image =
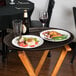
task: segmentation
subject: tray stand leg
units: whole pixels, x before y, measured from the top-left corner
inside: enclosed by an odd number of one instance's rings
[[[29,75],[30,76],[38,76],[41,69],[47,57],[49,50],[45,50],[42,56],[36,69],[34,69],[28,57],[27,56],[26,52],[22,51],[18,51],[18,55],[23,64],[27,71]]]
[[[39,73],[46,59],[49,52],[49,50],[45,50],[39,62],[38,66],[37,66],[35,71],[36,75],[37,76],[38,76]]]
[[[64,47],[66,48],[62,49],[62,51],[58,60],[53,70],[51,75],[49,76],[57,76],[57,74],[64,60],[66,56],[68,51],[71,51],[71,47],[70,49],[69,45],[65,45]]]

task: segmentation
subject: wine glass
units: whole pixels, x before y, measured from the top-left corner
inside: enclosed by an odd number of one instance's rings
[[[40,11],[39,14],[39,19],[41,22],[43,27],[45,27],[45,25],[48,19],[48,12],[46,11]]]
[[[15,4],[14,0],[10,0],[10,4],[12,5]]]

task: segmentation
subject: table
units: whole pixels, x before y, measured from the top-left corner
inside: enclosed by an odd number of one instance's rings
[[[24,9],[17,9],[16,7],[24,8],[28,10],[28,15],[30,20],[31,20],[30,17],[34,9],[34,3],[33,3],[29,1],[25,1],[29,3],[30,4],[20,4],[16,3],[15,5],[9,5],[9,3],[6,4],[6,6],[0,8],[0,30],[4,29],[8,28],[12,26],[12,20],[15,19],[23,19],[24,11]],[[4,28],[4,27],[5,27],[6,28]]]
[[[68,44],[71,43],[72,39],[73,41],[73,35],[69,32],[71,36],[70,38],[64,41],[60,42],[54,42],[44,41],[44,44],[36,48],[28,49],[19,48],[14,46],[13,46],[11,42],[14,37],[14,34],[12,33],[6,36],[5,35],[4,42],[5,44],[12,49],[14,50],[12,51],[17,51],[19,57],[23,64],[29,75],[30,76],[38,76],[41,69],[45,61],[49,51],[55,48],[62,47],[62,46],[65,48],[63,48],[58,60],[57,61],[57,62],[53,70],[51,75],[49,76],[56,76],[62,64],[64,59],[65,59],[66,56],[68,51],[71,51],[71,49]],[[27,56],[26,51],[30,51],[28,52],[33,51],[40,51],[38,50],[42,51],[40,50],[44,51],[44,52],[41,58],[37,67],[35,68],[37,69],[34,69],[28,57]],[[30,28],[30,33],[28,34],[35,35],[39,36],[40,32],[47,29],[53,29],[51,28]],[[57,29],[56,27],[55,29]]]
[[[15,5],[9,5],[9,0],[7,0],[6,6],[0,7],[0,30],[2,30],[2,61],[4,61],[6,57],[6,52],[7,52],[6,47],[3,42],[4,37],[6,35],[6,30],[7,28],[12,28],[12,21],[13,19],[23,19],[24,9],[17,9],[16,7],[21,7],[21,8],[24,8],[25,7],[27,10],[28,11],[29,21],[31,21],[30,17],[31,17],[31,14],[32,14],[34,8],[34,3],[31,2],[29,1],[25,0],[25,2],[28,2],[29,4],[18,4],[17,2],[16,3]],[[16,1],[17,1],[17,0]],[[27,8],[28,8],[28,9]]]

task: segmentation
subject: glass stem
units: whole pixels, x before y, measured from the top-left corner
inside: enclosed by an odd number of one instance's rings
[[[43,27],[45,26],[45,23],[42,23]]]

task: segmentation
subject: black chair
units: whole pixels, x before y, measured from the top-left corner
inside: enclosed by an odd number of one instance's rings
[[[69,45],[71,46],[73,50],[71,62],[72,64],[74,60],[76,55],[76,42],[72,43]],[[73,7],[73,11],[74,17],[75,25],[76,27],[76,7]]]
[[[72,53],[71,64],[73,64],[76,54],[76,42],[71,42],[73,43],[69,44],[72,49]]]
[[[14,8],[13,7],[6,7],[9,6],[9,0],[6,0],[6,6],[3,7],[3,5],[2,4],[0,9],[1,12],[0,12],[0,36],[2,40],[2,48],[0,52],[1,52],[2,55],[2,61],[4,62],[6,58],[7,54],[9,51],[6,45],[4,44],[3,40],[5,35],[7,34],[8,32],[7,32],[7,28],[12,28],[12,21],[13,19],[23,19],[23,14],[24,12],[22,10],[17,10]],[[31,6],[31,8],[28,10],[30,12],[28,14],[29,15],[29,20],[34,8],[34,4],[32,2],[29,1],[31,4],[29,7]],[[3,0],[0,0],[0,1],[3,1]],[[18,0],[16,0],[17,2]],[[24,1],[24,0],[21,0]],[[8,11],[7,11],[8,8]],[[26,0],[27,1],[27,0]],[[10,8],[11,8],[11,9]],[[10,10],[9,10],[10,9]]]
[[[2,55],[2,59],[3,63],[6,56],[6,47],[3,41],[3,39],[6,34],[5,32],[7,31],[5,29],[8,22],[8,20],[6,23],[6,17],[5,19],[2,15],[2,17],[0,17],[0,37],[2,45],[2,47],[0,43],[0,51]],[[6,0],[0,0],[0,8],[4,7],[6,4]],[[5,24],[4,26],[2,25]],[[2,20],[3,20],[3,21],[2,22]]]
[[[49,23],[51,18],[53,8],[55,3],[54,0],[49,0],[47,12],[48,12],[48,20],[45,26],[45,27],[49,27]],[[32,21],[31,22],[31,27],[41,27],[42,26],[40,21],[34,20]]]
[[[45,27],[49,27],[49,25],[52,13],[53,8],[55,3],[54,0],[49,0],[47,12],[48,12],[48,20],[45,26]],[[42,27],[42,25],[40,21],[34,20],[35,21],[31,21],[31,27]],[[50,51],[48,54],[48,57],[52,56],[51,55]]]

